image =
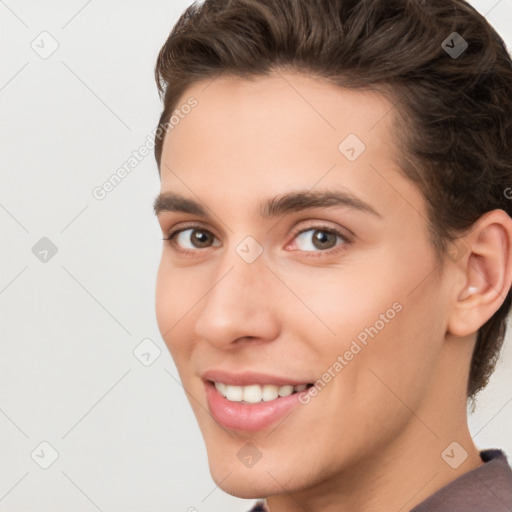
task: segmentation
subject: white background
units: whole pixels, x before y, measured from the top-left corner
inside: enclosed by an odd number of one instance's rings
[[[248,511],[252,502],[236,499],[218,489],[210,477],[202,438],[182,389],[176,379],[177,372],[157,329],[154,310],[155,279],[162,241],[151,204],[160,187],[154,158],[151,153],[102,201],[93,198],[92,190],[106,181],[143,143],[157,122],[161,107],[152,75],[157,53],[187,2],[172,0],[129,1],[69,0],[37,1],[0,0],[1,65],[0,70],[0,152],[1,164],[0,215],[1,226],[0,299],[2,322],[0,365],[0,510],[5,512],[184,511]],[[512,457],[512,344],[509,338],[496,372],[469,423],[478,448],[501,447]],[[491,21],[512,49],[512,0],[482,0],[472,2]],[[135,347],[147,337],[162,351],[160,357],[147,368],[132,354]],[[42,469],[30,456],[43,440],[51,444],[60,456],[48,469]],[[45,30],[58,42],[58,49],[47,59],[42,59],[30,45]],[[42,237],[48,237],[59,251],[44,264],[31,251]]]

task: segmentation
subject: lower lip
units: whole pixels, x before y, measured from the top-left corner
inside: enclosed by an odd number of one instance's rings
[[[298,397],[300,393],[295,393],[285,397],[278,397],[277,399],[265,402],[260,402],[252,404],[239,402],[230,401],[219,393],[212,382],[206,380],[205,384],[206,396],[211,413],[214,419],[222,426],[229,429],[252,432],[262,430],[272,425],[285,418],[299,403]]]

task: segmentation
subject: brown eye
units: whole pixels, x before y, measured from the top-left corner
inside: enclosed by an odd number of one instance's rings
[[[296,244],[299,250],[310,252],[316,252],[330,249],[340,244],[337,242],[341,241],[343,245],[347,241],[344,236],[334,230],[328,229],[312,228],[303,231],[296,236]]]
[[[316,230],[313,235],[313,244],[316,248],[321,249],[328,249],[333,247],[336,245],[337,237],[334,233],[318,230]]]
[[[214,238],[212,234],[202,231],[194,230],[190,237],[191,242],[194,246],[199,248],[208,247],[213,243]]]
[[[214,243],[216,239],[214,235],[207,230],[194,228],[190,228],[179,231],[173,234],[170,238],[174,238],[177,245],[185,249],[200,249],[212,246],[219,245]]]

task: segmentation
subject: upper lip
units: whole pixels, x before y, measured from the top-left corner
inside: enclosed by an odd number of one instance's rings
[[[273,375],[247,371],[236,373],[232,373],[218,369],[212,369],[204,372],[202,375],[203,380],[207,381],[220,382],[229,385],[244,386],[256,384],[262,385],[271,384],[278,386],[307,384],[311,382],[307,380],[299,380],[288,377],[284,377]]]

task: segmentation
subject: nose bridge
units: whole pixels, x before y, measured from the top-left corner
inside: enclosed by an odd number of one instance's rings
[[[217,313],[220,314],[232,308],[236,308],[240,314],[248,313],[252,310],[256,309],[260,302],[260,295],[263,290],[264,281],[269,278],[264,275],[269,273],[262,256],[253,261],[247,260],[238,253],[237,249],[232,249],[219,266],[210,292],[206,298],[206,304],[213,309],[218,309]]]
[[[228,300],[234,300],[241,306],[245,301],[242,299],[248,298],[255,306],[258,300],[258,296],[264,289],[264,283],[268,278],[268,270],[266,267],[266,259],[263,253],[263,248],[253,236],[247,236],[239,242],[229,247],[222,258],[222,262],[219,266],[216,281],[220,285],[220,279],[227,281],[224,286],[216,293],[222,298]],[[248,295],[253,294],[252,300]]]
[[[213,343],[220,344],[228,344],[242,337],[271,337],[275,326],[275,319],[268,296],[269,271],[262,253],[262,248],[253,240],[245,240],[227,251],[223,256],[214,274],[209,290],[206,294],[196,325],[197,334]]]

